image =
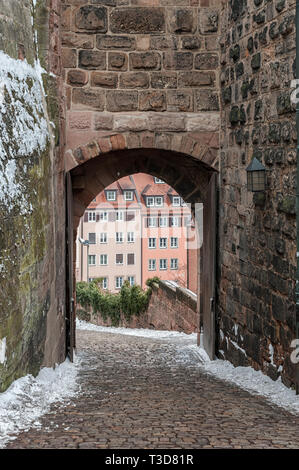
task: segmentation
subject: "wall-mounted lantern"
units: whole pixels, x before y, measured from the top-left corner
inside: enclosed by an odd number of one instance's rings
[[[266,169],[257,158],[254,157],[251,162],[249,166],[246,168],[247,174],[247,188],[249,191],[256,192],[265,191],[266,189]]]

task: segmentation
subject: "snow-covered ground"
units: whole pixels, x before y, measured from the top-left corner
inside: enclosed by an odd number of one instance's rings
[[[264,397],[273,404],[281,407],[292,413],[299,415],[299,399],[294,390],[288,388],[282,383],[280,378],[276,381],[274,381],[260,371],[256,371],[251,367],[234,367],[230,362],[217,359],[211,361],[204,350],[196,345],[197,334],[185,335],[187,334],[171,331],[161,331],[145,329],[133,329],[105,327],[95,325],[82,321],[77,321],[77,328],[79,329],[121,334],[168,340],[177,345],[177,360],[186,364],[194,363],[194,357],[198,358],[198,367],[207,373],[225,381],[239,386],[254,395],[259,395]]]
[[[13,439],[11,435],[30,428],[40,426],[39,418],[47,412],[53,402],[67,403],[68,399],[75,396],[79,391],[76,383],[76,379],[79,362],[76,358],[73,364],[68,359],[63,363],[54,369],[50,368],[43,368],[35,379],[31,374],[14,381],[10,387],[4,393],[0,393],[0,448],[5,447],[6,443]]]

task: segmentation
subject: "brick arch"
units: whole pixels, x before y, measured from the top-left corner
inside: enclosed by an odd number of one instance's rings
[[[106,187],[121,177],[140,172],[147,173],[162,179],[175,189],[187,203],[204,202],[211,175],[217,171],[218,159],[217,147],[208,147],[209,140],[201,141],[188,135],[174,141],[170,149],[161,148],[156,133],[148,132],[142,135],[130,133],[108,135],[92,141],[66,153],[66,168],[69,168],[73,183],[74,231],[78,227],[79,221],[90,202]],[[186,149],[190,150],[190,154],[185,154]]]

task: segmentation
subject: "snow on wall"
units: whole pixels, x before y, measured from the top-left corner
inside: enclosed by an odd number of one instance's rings
[[[48,125],[44,116],[42,87],[40,69],[37,64],[33,67],[25,61],[17,60],[12,58],[0,51],[0,203],[3,202],[8,209],[13,206],[13,202],[16,198],[23,200],[21,180],[29,169],[24,162],[20,166],[20,157],[30,156],[36,151],[40,154],[45,148],[49,138]],[[30,210],[30,208],[23,207],[24,210]]]
[[[6,361],[6,337],[0,340],[0,364],[4,364]]]

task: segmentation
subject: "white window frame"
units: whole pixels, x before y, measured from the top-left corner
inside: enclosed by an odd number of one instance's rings
[[[165,182],[161,179],[157,177],[154,177],[154,180],[155,184],[164,184]]]
[[[167,237],[160,237],[159,240],[159,248],[162,249],[167,249],[168,244],[167,241]],[[165,243],[163,246],[162,241],[163,239],[165,242]]]
[[[116,276],[115,281],[115,288],[117,289],[121,289],[122,286],[124,281],[124,277],[122,276]],[[121,280],[121,282],[120,283],[117,281]]]
[[[156,196],[155,199],[155,206],[158,207],[163,207],[164,203],[164,199],[163,196]],[[157,202],[160,201],[162,202]]]
[[[159,217],[159,226],[162,227],[167,227],[168,225],[168,217],[162,216],[163,217]],[[163,220],[166,222],[162,224],[161,221]]]
[[[152,196],[147,196],[146,199],[146,203],[147,207],[154,207],[155,205],[155,198]],[[152,203],[149,203],[149,201],[152,201]]]
[[[176,249],[174,248],[178,248],[179,244],[178,243],[178,237],[171,237],[171,245],[170,243],[171,248]],[[175,244],[174,242],[175,240]]]
[[[115,237],[116,243],[121,244],[119,243],[124,243],[124,236],[123,232],[115,232]]]
[[[148,217],[148,222],[147,226],[152,228],[157,227],[157,217]],[[150,221],[152,221],[153,222],[154,220],[154,224],[151,224]]]
[[[108,255],[106,254],[100,254],[99,256],[100,266],[107,266],[108,264]],[[102,257],[106,257],[106,263],[103,263],[102,261]]]
[[[148,270],[151,271],[156,271],[156,259],[149,259],[148,262]]]
[[[101,222],[106,221],[108,221],[108,212],[106,211],[100,211],[99,214],[99,219]]]
[[[96,212],[94,211],[88,211],[88,222],[95,222],[96,220]]]
[[[92,254],[89,254],[88,257],[88,265],[91,266],[95,266],[96,264],[96,255]],[[94,263],[91,263],[90,260],[92,256],[94,260]]]
[[[170,269],[173,270],[178,270],[179,262],[178,258],[171,258],[171,264]],[[174,261],[176,262],[175,265],[175,267],[173,267],[173,263]]]
[[[160,258],[159,261],[159,269],[160,271],[164,270],[163,271],[168,269],[168,264],[167,260],[168,262],[167,258]],[[165,266],[165,267],[161,267],[161,262],[164,262],[165,260],[165,263],[163,263],[163,266]]]
[[[156,237],[149,237],[148,240],[148,248],[151,249],[156,249],[157,244],[156,241]],[[154,242],[153,244],[150,242]]]
[[[107,201],[116,201],[116,190],[107,190],[106,193],[106,197]],[[109,197],[112,195],[113,193],[113,197]]]
[[[124,200],[127,201],[133,201],[134,197],[134,194],[132,190],[125,190],[124,193]]]
[[[130,243],[135,243],[135,232],[127,232],[127,242]]]
[[[171,226],[174,227],[178,227],[179,225],[179,217],[177,216],[172,216],[171,221]],[[173,222],[176,221],[176,223]]]
[[[116,211],[116,221],[124,221],[124,211],[122,210],[118,211]]]
[[[172,203],[172,205],[176,207],[181,206],[181,197],[177,196],[173,196]],[[179,202],[175,202],[175,200],[177,201]]]
[[[103,277],[102,280],[101,285],[102,283],[102,287],[104,290],[108,289],[108,277]]]
[[[100,244],[107,244],[107,238],[108,240],[107,233],[108,232],[101,232],[99,237],[100,239]]]
[[[135,276],[128,276],[127,280],[129,281],[130,286],[136,285],[135,284]]]

